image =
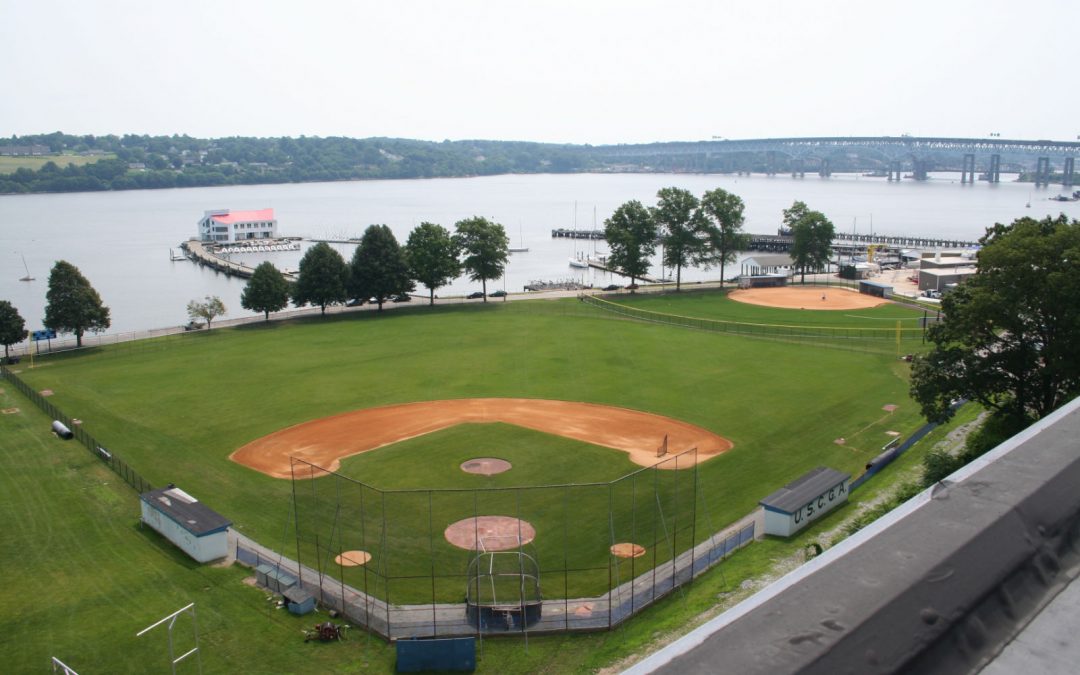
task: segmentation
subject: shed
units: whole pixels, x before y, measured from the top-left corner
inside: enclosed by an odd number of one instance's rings
[[[312,612],[315,607],[315,600],[313,595],[299,586],[293,585],[283,591],[283,595],[285,599],[287,608],[290,613],[298,615],[303,615]]]
[[[891,298],[893,294],[893,286],[886,284],[872,281],[862,280],[859,283],[859,291],[860,293],[883,298]]]
[[[171,484],[165,488],[141,494],[141,520],[170,540],[198,562],[205,562],[225,557],[228,551],[227,530],[232,523],[182,490]]]
[[[768,496],[759,502],[765,512],[765,533],[787,537],[799,531],[826,513],[839,506],[847,500],[850,475],[825,467],[818,467]]]

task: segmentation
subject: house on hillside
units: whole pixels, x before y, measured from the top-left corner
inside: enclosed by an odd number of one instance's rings
[[[261,239],[273,239],[277,237],[277,222],[272,208],[249,211],[212,210],[206,211],[198,226],[199,239],[204,242],[215,243],[232,243],[243,241]]]

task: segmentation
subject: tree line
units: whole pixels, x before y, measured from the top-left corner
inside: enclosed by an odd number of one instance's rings
[[[747,249],[748,235],[742,231],[745,205],[740,197],[719,188],[705,192],[701,199],[682,188],[669,187],[658,190],[656,206],[647,207],[635,200],[624,203],[605,222],[605,236],[610,249],[608,267],[631,279],[631,287],[648,272],[651,257],[655,255],[657,245],[661,246],[663,266],[675,269],[676,290],[681,290],[681,270],[688,266],[700,266],[706,269],[719,268],[722,287],[726,265],[735,262],[738,252]],[[792,232],[794,240],[791,255],[794,267],[803,274],[827,268],[836,227],[820,212],[811,210],[800,200],[782,213],[784,225]]]
[[[76,136],[59,133],[0,139],[0,148],[16,145],[45,145],[54,153],[106,153],[110,156],[86,165],[63,164],[63,155],[36,170],[21,168],[10,174],[0,174],[0,193],[65,192],[376,179],[399,179],[493,175],[512,173],[564,173],[601,168],[601,164],[592,159],[587,146],[501,141],[448,141],[438,142],[388,138],[353,139],[340,137],[258,138],[245,137],[198,139],[187,136],[150,136],[140,135]]]

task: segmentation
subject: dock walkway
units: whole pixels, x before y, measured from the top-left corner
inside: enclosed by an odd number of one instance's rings
[[[182,243],[181,247],[186,251],[190,258],[198,264],[204,265],[230,275],[249,279],[254,273],[254,268],[242,263],[234,262],[218,255],[212,251],[202,242],[193,240]],[[293,282],[297,280],[295,275],[283,273],[284,278],[288,281]]]

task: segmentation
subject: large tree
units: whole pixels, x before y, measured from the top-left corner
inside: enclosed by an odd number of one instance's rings
[[[226,312],[226,308],[222,300],[217,296],[205,296],[203,301],[193,300],[189,301],[187,308],[187,312],[192,322],[200,318],[204,319],[207,325],[207,329],[210,330],[212,321],[219,316],[223,316]]]
[[[327,305],[346,302],[347,298],[347,285],[349,278],[349,267],[339,252],[324,242],[319,242],[306,251],[299,264],[299,277],[293,289],[293,302],[295,306],[300,307],[311,304],[320,306],[324,315]]]
[[[461,273],[461,265],[458,259],[458,248],[453,236],[447,229],[439,225],[427,222],[423,222],[410,233],[405,247],[405,251],[412,278],[424,285],[429,291],[429,304],[433,305],[435,290],[439,287],[446,285]]]
[[[793,240],[791,255],[794,264],[801,272],[801,282],[805,282],[806,269],[819,270],[826,268],[831,256],[831,244],[835,234],[835,228],[832,222],[819,211],[810,210],[804,202],[795,201],[791,208],[783,210],[783,223],[792,232]]]
[[[701,209],[708,221],[707,228],[707,248],[703,261],[707,268],[718,264],[720,268],[721,287],[723,287],[726,263],[735,263],[739,251],[746,248],[748,241],[747,235],[741,231],[744,220],[744,203],[739,196],[719,188],[705,192],[701,200]]]
[[[9,355],[9,347],[26,339],[27,335],[24,319],[10,302],[5,300],[0,300],[0,344],[4,345],[6,359]]]
[[[637,279],[648,273],[651,257],[655,252],[658,229],[651,212],[638,201],[633,200],[620,205],[605,222],[605,237],[610,251],[607,261],[609,268],[631,278],[631,288]]]
[[[104,306],[98,293],[75,266],[63,260],[56,262],[50,273],[46,298],[47,302],[44,323],[47,328],[55,331],[72,333],[76,335],[78,346],[82,347],[82,338],[85,332],[102,332],[111,326],[109,308]]]
[[[268,321],[269,313],[280,311],[288,305],[290,293],[290,284],[278,268],[269,261],[264,261],[257,266],[252,276],[246,284],[241,296],[241,306],[246,309],[264,313],[265,320]]]
[[[488,280],[498,279],[502,275],[509,256],[509,240],[502,225],[488,220],[482,217],[472,217],[455,223],[455,240],[464,256],[462,265],[470,279],[482,281],[485,302],[487,302],[486,284]]]
[[[704,215],[699,209],[699,200],[690,192],[682,188],[668,187],[657,191],[658,203],[652,210],[653,217],[660,231],[660,235],[663,246],[663,265],[676,269],[676,290],[681,290],[681,271],[683,267],[696,264],[702,260],[706,251],[706,224]]]
[[[1003,419],[1028,421],[1041,418],[1080,393],[1080,271],[1080,221],[1060,217],[1043,219],[1021,218],[1009,225],[995,224],[980,241],[976,272],[942,298],[943,320],[927,329],[927,337],[933,346],[932,351],[914,358],[911,392],[929,421],[941,421],[950,417],[949,402],[959,398],[973,399]]]
[[[381,312],[384,301],[392,297],[409,292],[414,288],[405,254],[389,227],[385,225],[371,225],[365,231],[350,263],[350,274],[348,287],[349,295],[354,298],[374,298]]]

